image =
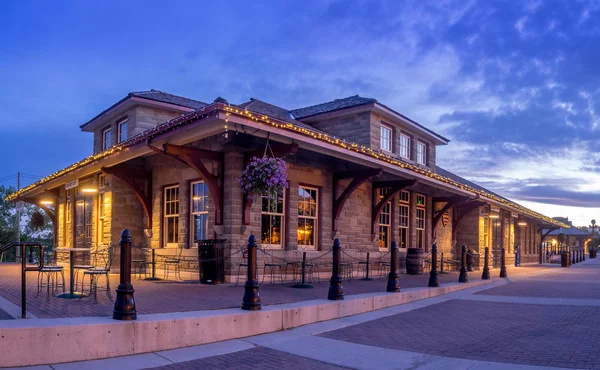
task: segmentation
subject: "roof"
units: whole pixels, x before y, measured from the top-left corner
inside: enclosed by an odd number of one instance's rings
[[[374,98],[368,98],[357,95],[354,95],[349,97],[338,99],[328,102],[302,108],[291,110],[290,113],[297,119],[302,119],[317,115],[336,111],[358,106],[369,104],[377,104],[378,106],[387,110],[434,136],[447,144],[450,140],[438,134],[424,126],[389,107],[380,103]]]
[[[375,103],[378,101],[373,98],[366,98],[355,95],[346,98],[336,99],[332,101],[297,109],[291,110],[290,112],[296,119],[300,119],[315,115],[334,111],[367,104]]]
[[[438,166],[436,166],[436,173],[445,177],[452,179],[457,182],[465,184],[470,186],[481,191],[483,191],[508,201],[508,199],[483,187],[464,178],[457,175]]]
[[[285,117],[283,113],[285,109],[254,99],[250,101],[237,106],[217,102],[195,110],[158,125],[102,152],[95,154],[50,175],[6,197],[7,202],[18,199],[28,192],[46,183],[69,173],[83,168],[91,164],[120,152],[137,144],[146,143],[153,138],[180,128],[188,124],[221,114],[246,119],[283,130],[297,133],[314,140],[339,147],[349,151],[358,156],[368,156],[384,163],[398,167],[477,195],[498,202],[534,217],[555,225],[568,228],[568,225],[528,209],[469,181],[442,169],[439,173],[401,161],[389,155],[380,153],[368,147],[336,138],[326,133],[320,132],[313,127],[294,120],[290,117],[285,120],[273,116]],[[273,115],[257,112],[270,110]]]
[[[549,236],[556,236],[562,233],[567,236],[589,236],[592,234],[588,231],[586,231],[573,227],[567,229],[561,227],[557,229],[552,231],[547,234]],[[549,229],[543,229],[542,233],[546,232]]]
[[[201,109],[209,104],[200,101],[176,95],[153,89],[146,91],[129,92],[125,97],[101,112],[93,118],[79,127],[82,129],[89,124],[107,112],[113,109],[132,97],[137,97],[154,101],[172,104],[191,109]]]

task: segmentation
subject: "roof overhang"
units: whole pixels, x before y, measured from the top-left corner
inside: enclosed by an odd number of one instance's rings
[[[117,119],[130,109],[139,105],[158,108],[181,113],[187,113],[195,110],[194,109],[174,104],[167,103],[141,97],[128,95],[84,124],[80,126],[80,129],[85,132],[92,132],[101,125],[105,125],[107,120]]]
[[[476,198],[514,212],[522,213],[539,220],[538,224],[546,223],[568,228],[566,224],[557,221],[514,203],[422,168],[398,160],[388,155],[381,154],[369,148],[286,122],[280,121],[270,117],[220,103],[214,103],[206,107],[168,121],[129,139],[124,142],[105,151],[89,157],[41,180],[8,197],[7,200],[15,200],[26,196],[30,197],[63,184],[76,178],[99,172],[101,168],[115,165],[131,159],[149,154],[151,151],[147,146],[148,141],[158,145],[168,142],[177,145],[181,145],[214,135],[223,131],[223,122],[230,122],[240,124],[270,133],[272,140],[290,143],[295,142],[302,148],[343,159],[372,168],[382,168],[388,173],[411,179],[416,179],[421,183],[440,188],[455,194]]]

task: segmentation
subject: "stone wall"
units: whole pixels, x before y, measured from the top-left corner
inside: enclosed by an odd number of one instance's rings
[[[328,133],[335,136],[369,147],[371,146],[371,127],[370,112],[361,112],[361,113],[346,115],[346,116],[329,119],[315,122],[311,122],[311,125]]]

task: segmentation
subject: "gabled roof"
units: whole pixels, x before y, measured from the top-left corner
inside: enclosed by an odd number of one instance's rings
[[[547,234],[549,236],[556,236],[562,233],[566,235],[567,236],[591,236],[591,233],[574,227],[568,228],[563,228],[561,227],[557,229],[552,231]],[[545,233],[548,229],[544,229],[541,233]]]
[[[187,98],[153,89],[146,91],[129,92],[126,96],[85,123],[80,126],[81,130],[97,119],[134,96],[135,97],[171,104],[191,109],[200,109],[207,106],[209,104],[196,100]]]
[[[290,112],[296,119],[300,119],[315,115],[362,105],[375,103],[377,100],[373,98],[366,98],[355,95],[346,98],[336,99],[332,101],[297,109],[291,110]]]
[[[440,175],[451,179],[457,182],[473,187],[473,188],[493,195],[508,201],[508,199],[479,185],[464,178],[442,168],[436,165],[436,173]]]
[[[310,125],[297,120],[292,117],[287,109],[273,105],[257,99],[250,98],[250,100],[244,103],[237,105],[238,107],[260,114],[275,118],[282,121],[292,123],[298,126],[325,134],[325,132],[318,129]]]
[[[190,108],[197,109],[202,108],[208,105],[208,104],[200,101],[176,95],[153,89],[146,91],[129,92],[128,96],[133,96],[177,105]]]

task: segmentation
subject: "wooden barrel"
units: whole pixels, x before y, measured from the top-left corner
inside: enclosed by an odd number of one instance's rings
[[[406,264],[406,268],[407,274],[412,275],[420,275],[424,274],[424,250],[421,248],[408,248],[407,251]]]

